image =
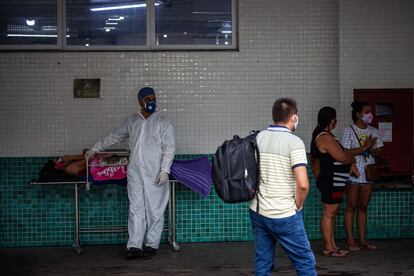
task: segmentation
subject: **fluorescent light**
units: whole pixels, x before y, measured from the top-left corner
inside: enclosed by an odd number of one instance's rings
[[[96,8],[91,8],[90,11],[95,11],[93,12],[100,11],[112,10],[123,9],[138,8],[142,7],[146,7],[146,4],[135,4],[131,5],[127,5],[117,6],[112,6]]]
[[[33,31],[33,29],[32,28],[25,25],[18,25],[8,24],[7,27],[7,31],[11,33],[22,31],[26,32],[29,31]]]
[[[57,27],[55,26],[42,26],[41,29],[43,31],[57,31]]]
[[[166,38],[169,36],[166,34],[164,34],[163,37]]]
[[[53,38],[58,36],[55,34],[7,34],[7,37],[36,37]]]
[[[108,21],[120,21],[125,19],[125,17],[124,16],[120,16],[117,18],[108,18]]]
[[[102,11],[113,10],[124,9],[137,8],[146,7],[146,3],[142,3],[140,4],[125,5],[115,6],[111,6],[95,8],[91,8],[90,11],[96,12],[97,11]],[[161,5],[159,3],[155,3],[155,6]]]
[[[118,22],[106,22],[106,25],[118,25]]]
[[[35,24],[35,20],[34,19],[32,20],[26,20],[26,24],[29,26],[34,26]]]
[[[222,31],[221,32],[221,33],[226,34],[230,34],[233,32],[230,30],[224,30]]]

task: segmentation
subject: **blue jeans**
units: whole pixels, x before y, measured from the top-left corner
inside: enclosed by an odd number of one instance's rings
[[[278,241],[287,254],[293,265],[296,271],[297,275],[317,275],[315,265],[315,259],[306,234],[303,221],[303,216],[301,211],[290,217],[275,219],[265,217],[250,210],[250,215],[254,237],[255,253],[254,263],[256,276],[269,276],[275,265],[274,260],[275,248]]]

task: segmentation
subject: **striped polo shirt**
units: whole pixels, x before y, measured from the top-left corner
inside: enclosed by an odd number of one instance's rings
[[[294,168],[307,165],[306,150],[303,141],[298,137],[292,134],[291,130],[283,126],[270,126],[265,130],[260,132],[257,136],[257,142],[260,154],[260,182],[258,198],[259,202],[259,214],[271,218],[282,218],[291,216],[295,214],[296,210],[295,195],[296,197],[296,180],[293,171]],[[249,206],[252,211],[256,211],[257,201],[256,197],[250,201]]]

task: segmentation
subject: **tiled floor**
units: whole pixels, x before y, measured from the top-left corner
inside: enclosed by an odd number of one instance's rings
[[[52,247],[0,249],[1,275],[141,275],[211,275],[215,276],[224,275],[253,275],[253,247],[251,242],[235,242],[233,243],[203,243],[181,244],[182,249],[178,253],[172,252],[169,246],[163,245],[155,258],[148,260],[124,260],[124,245],[110,246],[90,246],[84,247],[83,252],[78,255],[68,247]],[[388,275],[397,276],[414,275],[414,239],[405,239],[403,240],[375,240],[378,250],[374,251],[363,250],[343,258],[324,257],[320,255],[323,244],[320,240],[311,243],[317,260],[318,275],[346,276],[369,275]],[[289,260],[279,248],[276,255],[277,265],[272,275],[295,275]]]

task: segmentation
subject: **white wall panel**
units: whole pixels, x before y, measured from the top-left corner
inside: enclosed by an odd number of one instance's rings
[[[357,88],[414,88],[414,1],[406,0],[340,0],[340,90],[341,114],[340,126],[344,127],[352,122],[350,105],[353,100],[353,90]]]
[[[139,87],[150,85],[156,89],[158,96],[158,104],[164,114],[176,125],[177,133],[178,153],[212,153],[221,142],[235,134],[246,135],[251,129],[264,129],[271,120],[271,107],[276,98],[284,96],[294,97],[298,102],[300,121],[297,133],[308,146],[319,108],[325,105],[332,105],[339,109],[338,18],[338,1],[326,0],[311,1],[299,0],[285,1],[266,0],[254,1],[240,0],[239,5],[239,51],[183,52],[4,52],[0,53],[0,156],[43,156],[78,153],[84,148],[90,146],[118,125],[127,116],[137,110],[136,93]],[[73,78],[101,78],[101,99],[73,99]]]

